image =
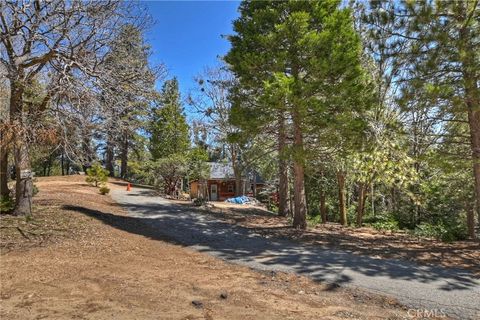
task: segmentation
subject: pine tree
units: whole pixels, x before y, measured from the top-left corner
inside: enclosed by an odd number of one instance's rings
[[[159,99],[156,106],[152,111],[152,116],[149,127],[150,135],[150,151],[154,160],[167,157],[173,154],[179,154],[184,153],[188,150],[190,142],[189,139],[189,128],[184,114],[179,92],[178,81],[174,78],[165,82],[162,89]]]
[[[243,1],[240,7],[240,17],[234,23],[235,35],[230,37],[232,48],[226,58],[239,80],[242,90],[279,97],[279,99],[268,104],[252,104],[251,108],[262,114],[278,114],[279,125],[291,123],[291,134],[293,142],[287,151],[293,163],[294,185],[294,227],[306,229],[306,204],[304,183],[306,154],[305,139],[309,132],[329,125],[330,116],[355,107],[351,100],[359,90],[361,71],[359,58],[360,54],[360,43],[358,35],[354,32],[350,10],[339,8],[340,1],[329,1],[284,1],[272,2]],[[282,130],[278,130],[280,139]]]
[[[128,25],[123,27],[112,41],[110,51],[105,60],[103,71],[108,74],[112,74],[113,81],[106,86],[102,92],[103,97],[105,143],[105,156],[106,168],[110,171],[110,176],[114,176],[114,161],[117,149],[121,162],[120,177],[125,178],[127,169],[128,153],[134,141],[135,132],[142,125],[141,116],[145,114],[148,109],[148,103],[154,92],[154,83],[163,66],[153,68],[149,66],[148,59],[151,53],[149,46],[144,42],[142,31],[133,25]]]
[[[421,106],[429,117],[437,120],[433,127],[444,129],[444,133],[449,137],[448,122],[467,122],[470,138],[463,141],[470,144],[477,213],[480,221],[480,89],[478,85],[480,77],[480,1],[404,1],[387,5],[380,2],[373,2],[371,13],[365,18],[370,25],[372,36],[387,38],[384,48],[402,67],[402,72],[394,75],[401,87],[406,111]],[[470,237],[475,237],[473,212],[468,209],[467,216]],[[385,35],[384,30],[390,30]]]

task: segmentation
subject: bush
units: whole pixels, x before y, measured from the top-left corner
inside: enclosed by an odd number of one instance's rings
[[[200,206],[204,205],[207,201],[206,199],[202,198],[196,198],[193,200],[193,204],[196,206]]]
[[[279,209],[276,203],[272,202],[268,202],[270,203],[267,203],[267,210],[271,212],[277,213],[278,215],[278,211]]]
[[[0,212],[2,213],[6,213],[12,211],[14,208],[14,202],[12,198],[8,196],[1,196],[0,199]]]
[[[32,196],[35,196],[37,193],[38,195],[39,189],[34,183],[33,185],[32,192]]]
[[[446,231],[443,227],[443,225],[435,225],[428,223],[421,223],[420,225],[416,226],[417,227],[413,230],[413,234],[418,237],[424,237],[431,238],[440,239],[442,236]]]
[[[413,230],[413,235],[420,237],[424,237],[433,238],[446,242],[450,242],[458,240],[463,240],[467,238],[467,232],[465,226],[461,224],[452,224],[446,225],[442,223],[434,225],[427,223],[422,223]]]
[[[401,229],[399,222],[392,214],[383,214],[374,216],[370,216],[364,219],[364,222],[369,225],[373,228],[377,230],[393,231],[397,231]]]
[[[397,221],[393,220],[387,220],[385,221],[378,221],[374,223],[371,224],[372,227],[377,230],[395,231],[397,231],[400,229]]]
[[[110,191],[110,190],[107,186],[103,185],[105,186],[101,186],[99,190],[99,192],[103,195],[105,195],[109,193]]]
[[[107,182],[109,173],[108,170],[104,169],[100,164],[96,163],[93,166],[88,169],[87,168],[87,173],[86,182],[96,187],[100,184],[98,183],[103,183]]]
[[[316,227],[315,226],[322,223],[321,216],[319,215],[311,215],[307,216],[307,222],[308,226],[312,227]]]

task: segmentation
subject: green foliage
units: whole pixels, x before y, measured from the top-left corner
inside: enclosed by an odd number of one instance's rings
[[[151,162],[148,166],[150,171],[153,176],[154,182],[155,187],[162,190],[165,194],[173,196],[178,192],[178,186],[181,179],[187,174],[188,170],[188,161],[187,157],[183,154],[176,153],[160,159]]]
[[[145,164],[139,161],[128,160],[127,170],[129,174],[129,179],[134,182],[146,184],[150,184],[148,182],[148,175],[145,169]]]
[[[279,112],[297,113],[300,119],[299,125],[306,131],[329,128],[354,133],[361,131],[356,124],[362,122],[358,115],[360,111],[368,106],[362,69],[360,63],[360,52],[361,48],[359,38],[353,28],[350,10],[339,8],[339,1],[277,1],[273,2],[261,1],[257,2],[243,1],[240,7],[241,17],[234,22],[235,35],[228,37],[233,47],[225,58],[241,83],[234,97],[236,101],[232,109],[232,122],[245,130],[258,134],[268,125],[272,124]],[[305,151],[293,147],[290,153],[302,158]],[[309,74],[308,78],[301,76],[300,72]],[[251,103],[243,103],[245,100],[256,100]],[[307,114],[315,114],[306,118]]]
[[[207,162],[209,159],[208,152],[202,147],[196,147],[189,150],[187,155],[188,177],[190,181],[201,179],[205,179],[209,177],[210,173],[210,167]]]
[[[97,187],[99,184],[107,182],[109,173],[108,170],[104,169],[99,163],[94,163],[91,167],[87,169],[87,173],[86,182]]]
[[[413,203],[403,197],[405,190],[395,198],[395,214],[401,226],[417,230],[417,234],[431,234],[440,239],[462,238],[464,229],[468,222],[470,237],[474,237],[474,204],[480,200],[474,196],[475,179],[472,175],[473,146],[470,142],[470,133],[478,124],[468,115],[478,107],[478,98],[479,91],[475,84],[478,78],[480,45],[478,41],[479,17],[478,3],[469,1],[371,1],[369,11],[363,17],[363,27],[369,31],[365,34],[375,60],[384,64],[382,71],[388,73],[383,80],[394,79],[392,90],[397,90],[395,103],[404,118],[404,130],[409,139],[410,153],[419,178],[408,190],[415,198]],[[461,69],[452,68],[461,64]],[[480,211],[477,219],[480,224]],[[394,83],[403,83],[399,87]]]
[[[7,213],[13,210],[15,205],[14,201],[11,197],[7,196],[0,196],[0,212],[3,213]]]
[[[189,127],[186,121],[181,102],[178,82],[175,78],[164,83],[161,94],[156,106],[152,111],[152,114],[149,127],[150,139],[150,152],[154,160],[167,157],[172,154],[178,154],[187,152],[190,143],[189,136]]]
[[[396,186],[404,189],[416,181],[417,177],[413,165],[413,159],[393,141],[385,141],[381,145],[373,143],[371,150],[359,153],[355,153],[352,158],[352,178],[356,181],[370,185],[372,182],[381,183],[387,186]]]
[[[391,221],[380,222],[376,222],[372,224],[372,227],[377,230],[395,231],[398,231],[399,229],[398,222],[397,222],[393,220],[389,220]]]
[[[379,218],[378,217],[377,221],[371,224],[372,227],[377,230],[396,231],[400,230],[398,222],[391,217],[387,216],[383,216]]]
[[[110,191],[110,189],[105,185],[104,185],[100,187],[99,192],[103,195],[105,195],[109,193]]]
[[[207,201],[208,200],[201,197],[199,198],[195,198],[193,202],[194,205],[196,206],[200,206],[204,205]]]
[[[276,157],[293,162],[303,170],[311,158],[322,156],[315,152],[322,148],[333,148],[344,151],[347,145],[354,145],[363,132],[365,124],[361,115],[367,109],[371,107],[371,89],[367,89],[368,80],[361,65],[361,46],[360,39],[354,28],[350,10],[340,6],[340,0],[324,1],[243,1],[240,6],[240,17],[234,21],[234,30],[236,34],[229,37],[232,47],[225,59],[238,79],[239,84],[233,95],[235,101],[231,114],[231,122],[250,135],[261,135],[265,132],[275,132],[279,143],[284,140],[285,132],[295,132],[293,143],[289,141]],[[303,173],[297,170],[295,180],[303,184]],[[296,224],[303,227],[306,222],[297,220]],[[300,213],[306,208],[297,208]]]
[[[34,184],[33,185],[32,196],[34,196],[38,194],[39,190],[38,186]]]
[[[315,226],[322,223],[321,216],[319,215],[308,215],[307,218],[307,222],[308,226],[312,227],[316,227]]]
[[[274,202],[269,200],[263,199],[260,197],[259,201],[266,204],[266,209],[271,212],[277,214],[279,210],[278,205],[278,204]]]
[[[444,224],[442,223],[435,225],[427,223],[421,223],[413,230],[412,234],[416,236],[421,237],[433,238],[447,242],[450,242],[458,240],[463,240],[467,238],[467,232],[465,227],[457,224]]]
[[[413,231],[413,235],[420,237],[425,237],[430,238],[441,239],[443,235],[447,232],[443,225],[434,225],[427,223],[421,223],[420,225],[416,226],[415,230]]]

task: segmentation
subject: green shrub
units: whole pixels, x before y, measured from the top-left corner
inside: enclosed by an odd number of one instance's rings
[[[311,215],[307,216],[307,222],[308,226],[314,227],[318,224],[320,224],[322,223],[321,216],[319,215]]]
[[[108,170],[104,169],[100,164],[96,163],[93,165],[88,170],[87,168],[87,173],[86,182],[97,187],[99,184],[107,182],[109,173]]]
[[[357,215],[357,211],[355,206],[350,206],[348,207],[347,208],[347,219],[348,225],[353,226],[355,226]]]
[[[99,192],[103,195],[105,195],[109,193],[110,191],[110,189],[106,186],[104,185],[100,187]]]
[[[39,189],[34,183],[33,185],[32,192],[32,196],[34,196],[38,194],[39,190]]]
[[[421,223],[413,230],[413,234],[418,237],[425,237],[430,238],[441,239],[442,236],[446,231],[443,226],[444,225],[435,225],[428,223]]]
[[[2,213],[6,213],[12,211],[14,208],[14,202],[12,198],[8,196],[1,196],[0,199],[0,212]]]
[[[377,230],[396,231],[397,231],[400,229],[397,221],[393,220],[388,220],[384,221],[378,221],[371,224],[372,227]]]
[[[450,242],[459,240],[463,240],[467,238],[467,232],[465,226],[462,224],[448,224],[448,225],[441,223],[435,225],[427,223],[422,223],[413,230],[413,235],[420,237],[424,237],[433,238],[446,242]]]
[[[382,214],[378,214],[374,216],[369,216],[365,217],[364,222],[366,224],[377,230],[393,231],[397,231],[401,229],[399,222],[396,218],[395,216],[390,213],[384,213]]]
[[[197,206],[201,206],[203,205],[208,201],[204,198],[195,198],[193,202],[194,205]]]
[[[278,213],[279,208],[278,207],[274,202],[268,202],[267,205],[267,210],[275,213]]]

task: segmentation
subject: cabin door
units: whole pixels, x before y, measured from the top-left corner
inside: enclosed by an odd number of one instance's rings
[[[211,201],[217,201],[218,199],[217,184],[211,184],[210,189],[210,195]]]

